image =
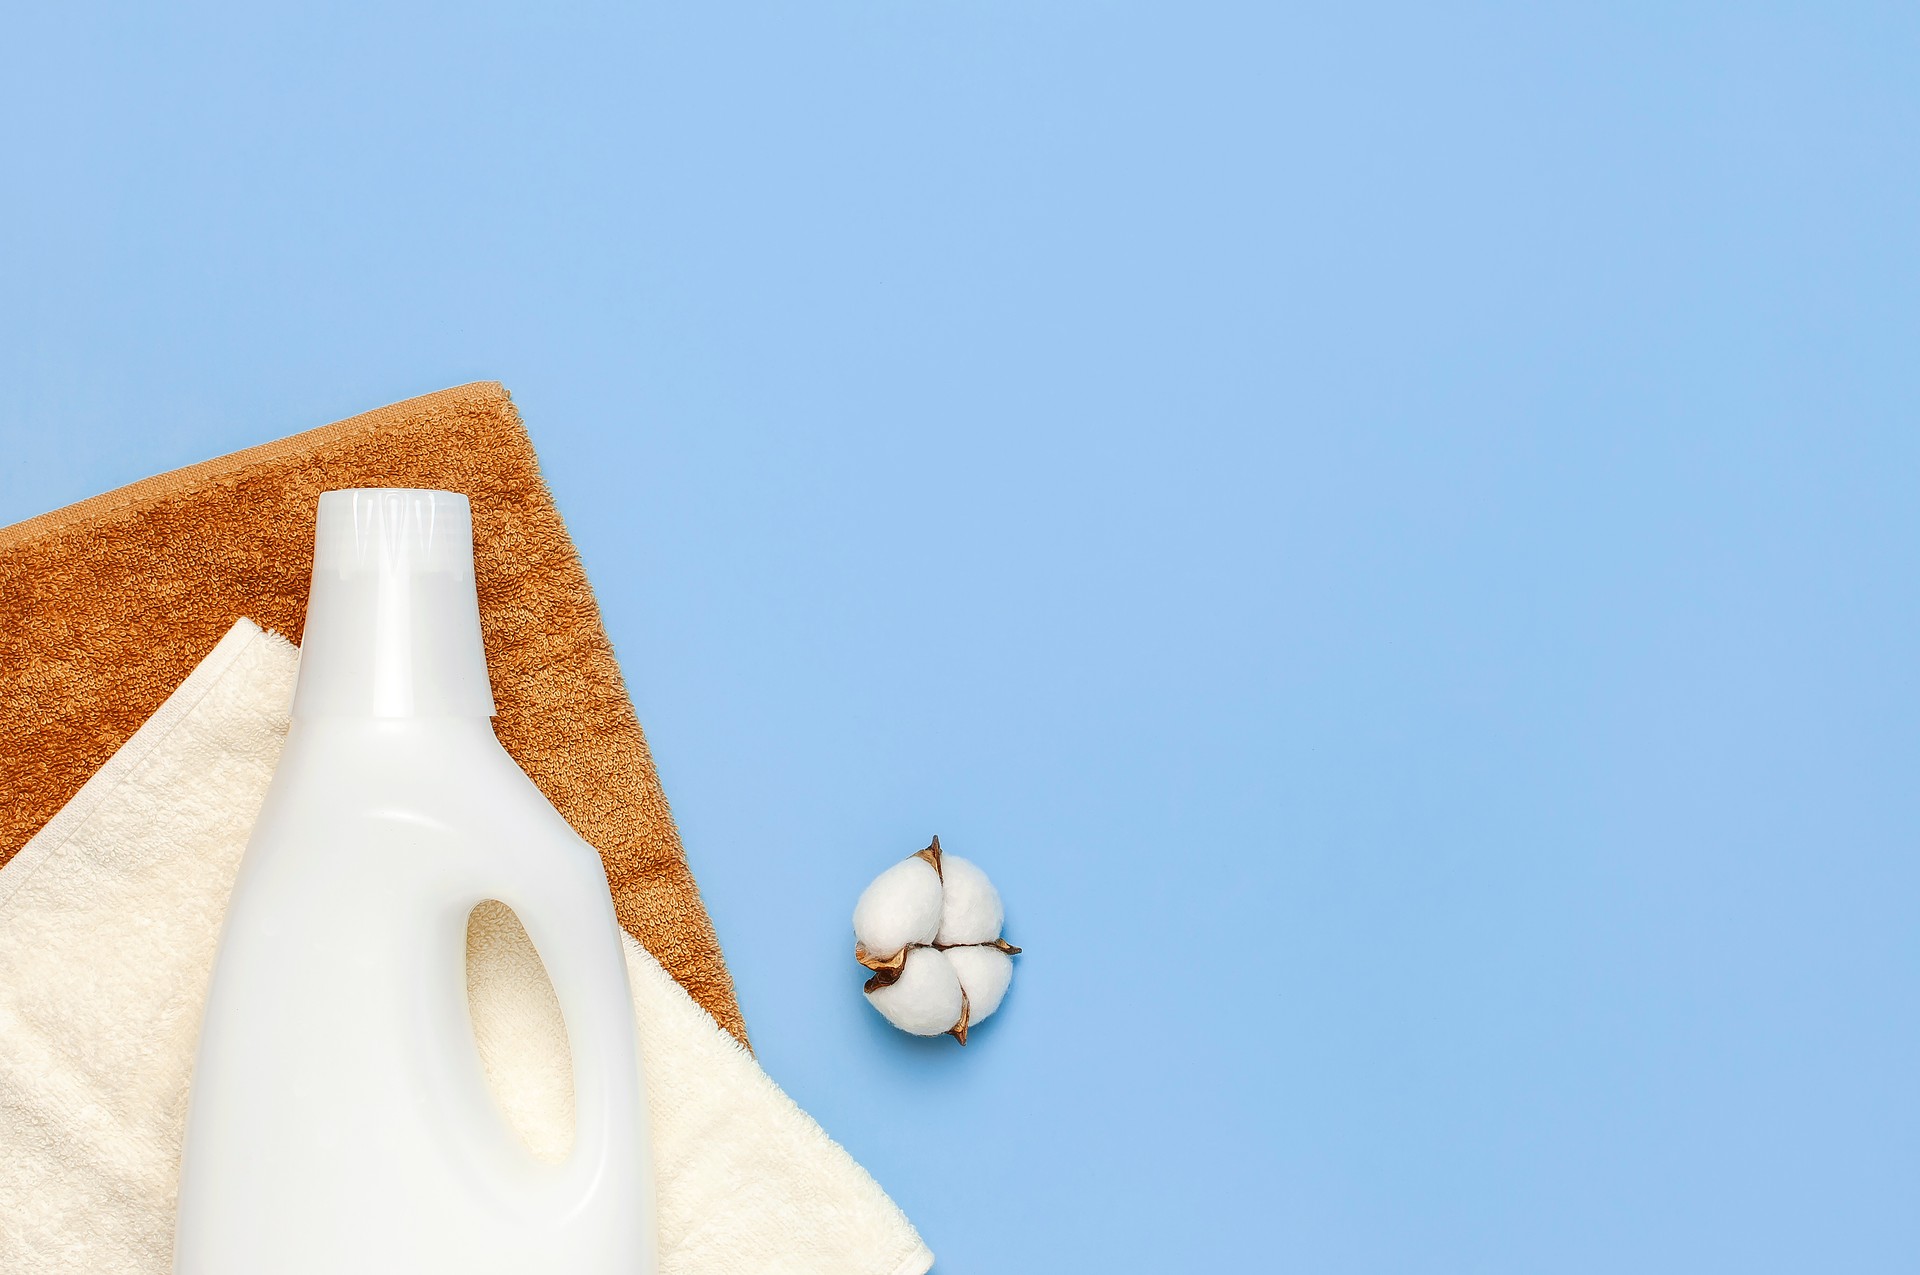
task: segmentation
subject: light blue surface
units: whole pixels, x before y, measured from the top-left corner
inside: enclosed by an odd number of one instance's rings
[[[248,4],[178,16],[19,9],[0,40],[6,197],[0,200],[0,521],[453,382],[499,377],[515,391],[596,584],[767,1069],[896,1195],[951,1272],[1871,1272],[1920,1270],[1920,795],[1920,598],[1920,31],[1910,6],[1373,6],[825,3],[406,9],[294,19]],[[1023,956],[1008,1005],[966,1048],[894,1034],[860,1000],[847,917],[865,880],[936,833],[999,880]]]

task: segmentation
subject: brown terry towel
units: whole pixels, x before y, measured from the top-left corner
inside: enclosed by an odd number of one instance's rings
[[[501,742],[574,828],[602,853],[619,920],[720,1024],[744,1043],[745,1030],[712,926],[690,873],[642,729],[634,713],[583,569],[539,472],[532,446],[505,389],[496,383],[476,383],[417,398],[296,436],[149,479],[0,531],[0,864],[4,864],[146,720],[242,615],[297,640],[304,624],[318,495],[326,489],[417,486],[462,492],[471,498],[479,599]]]

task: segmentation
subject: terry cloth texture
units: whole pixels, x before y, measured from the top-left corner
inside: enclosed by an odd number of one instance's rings
[[[221,923],[246,842],[280,753],[297,661],[293,647],[242,619],[66,806],[0,873],[0,1271],[53,1275],[163,1275],[170,1270],[178,1162],[193,1054]],[[660,1275],[922,1275],[933,1257],[890,1199],[629,936],[624,944],[647,1090],[655,1164]],[[537,1153],[555,1153],[570,1142],[571,1082],[563,1021],[532,946],[510,910],[481,908],[469,930],[470,999],[478,1046],[508,1119]]]
[[[240,615],[299,639],[308,595],[318,496],[327,489],[418,486],[465,493],[472,503],[477,585],[500,740],[553,804],[603,857],[619,920],[723,1027],[747,1041],[732,986],[579,558],[538,471],[534,450],[505,389],[479,382],[414,399],[336,424],[134,484],[0,532],[0,865],[10,857],[129,738]]]

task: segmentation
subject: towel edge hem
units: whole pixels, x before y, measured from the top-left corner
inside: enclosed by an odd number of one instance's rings
[[[267,633],[244,615],[238,619],[185,679],[140,727],[0,869],[0,911],[40,867],[51,859],[106,796],[167,737],[224,677],[247,647]]]

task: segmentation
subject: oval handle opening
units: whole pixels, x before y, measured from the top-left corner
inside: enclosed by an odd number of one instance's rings
[[[577,1122],[572,1053],[560,1003],[545,966],[517,914],[503,902],[486,899],[471,910],[467,928],[467,993],[474,1040],[491,1095],[504,1121],[537,1160],[553,1165],[566,1161],[575,1143]]]

